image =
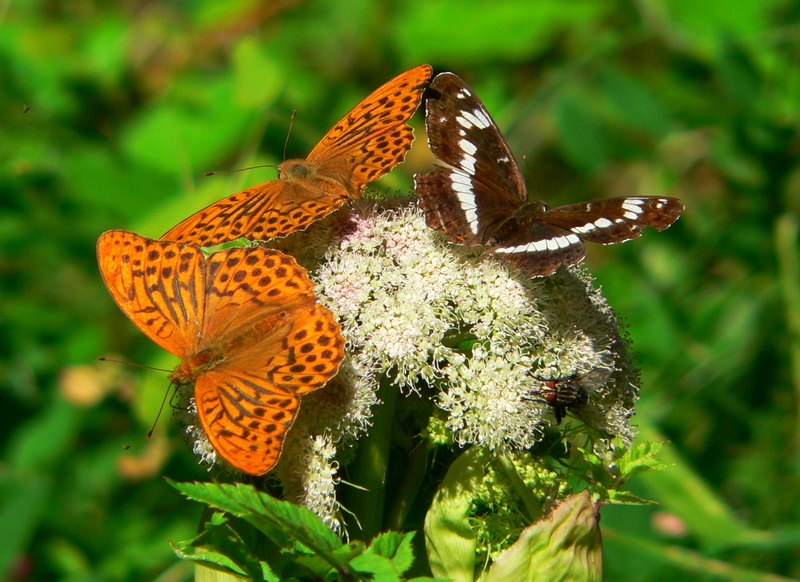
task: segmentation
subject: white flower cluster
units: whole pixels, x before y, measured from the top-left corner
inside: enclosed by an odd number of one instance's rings
[[[183,390],[178,393],[188,399],[185,407],[179,405],[174,415],[179,423],[186,425],[184,430],[187,438],[192,444],[192,452],[200,458],[199,464],[209,464],[208,471],[213,468],[217,460],[217,454],[215,450],[202,427],[196,424],[186,424],[192,422],[196,423],[198,419],[197,414],[196,402],[194,397],[188,397],[188,391]]]
[[[434,435],[436,442],[476,443],[491,449],[526,449],[535,444],[555,421],[553,404],[544,392],[545,381],[580,377],[598,369],[609,370],[601,385],[586,385],[587,403],[571,410],[590,427],[630,443],[634,435],[628,423],[638,392],[638,376],[627,353],[628,344],[612,311],[581,268],[562,269],[546,279],[531,279],[480,248],[450,245],[441,233],[427,228],[423,214],[410,199],[387,201],[359,200],[306,230],[270,244],[295,256],[317,282],[317,297],[340,319],[349,354],[339,375],[325,388],[303,397],[299,418],[288,437],[278,472],[289,496],[300,500],[338,529],[339,507],[335,500],[336,466],[333,446],[339,447],[338,462],[346,463],[348,444],[368,430],[380,378],[386,378],[404,394],[432,393],[449,436]]]
[[[336,499],[336,487],[340,481],[337,475],[339,465],[335,458],[337,450],[331,439],[329,431],[318,435],[305,435],[301,438],[288,441],[283,454],[288,458],[302,458],[308,464],[299,472],[295,463],[282,463],[278,465],[278,475],[284,485],[284,489],[291,493],[292,500],[307,507],[321,518],[328,528],[337,533],[342,531],[342,523],[339,517],[340,506]]]
[[[343,381],[360,385],[355,392],[372,391],[383,373],[405,393],[425,383],[438,389],[438,405],[449,413],[447,423],[459,444],[477,443],[493,448],[505,446],[528,448],[540,437],[542,429],[552,424],[551,408],[541,395],[543,378],[559,379],[601,368],[617,370],[608,383],[589,396],[586,417],[597,423],[596,428],[631,439],[627,419],[637,394],[637,378],[626,353],[627,343],[619,334],[619,322],[584,272],[577,268],[565,269],[546,279],[529,279],[496,257],[485,255],[480,249],[448,244],[441,233],[428,229],[422,212],[408,199],[386,203],[364,200],[353,203],[338,214],[278,243],[312,270],[320,300],[338,316],[348,347],[351,368]],[[368,413],[365,407],[350,415],[363,428]],[[341,433],[350,434],[354,431],[339,421]],[[373,405],[377,400],[361,397],[362,404]],[[328,248],[325,257],[319,257],[319,249]]]

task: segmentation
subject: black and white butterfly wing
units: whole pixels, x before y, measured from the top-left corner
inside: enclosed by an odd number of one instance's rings
[[[666,197],[617,197],[561,206],[549,210],[540,217],[543,222],[571,231],[587,242],[602,244],[608,244],[624,242],[641,236],[644,227],[649,226],[659,231],[663,231],[674,223],[683,211],[684,206],[678,199]]]
[[[534,277],[551,275],[561,264],[570,265],[579,262],[586,254],[585,242],[604,244],[620,243],[641,236],[645,225],[660,231],[667,229],[680,215],[685,206],[677,199],[665,197],[619,197],[566,205],[548,209],[542,203],[532,202],[522,208],[496,232],[492,251],[506,257]]]
[[[515,263],[532,277],[549,276],[562,264],[569,265],[579,262],[586,254],[585,242],[607,244],[623,242],[640,236],[643,228],[648,225],[660,231],[670,226],[680,215],[684,207],[678,199],[663,197],[623,197],[572,204],[549,209],[543,201],[528,201],[524,180],[507,142],[478,97],[453,73],[441,73],[429,86],[439,95],[428,99],[426,106],[426,122],[429,144],[434,155],[449,167],[438,166],[430,173],[416,175],[416,190],[429,227],[445,232],[451,242],[468,245],[480,244],[490,246],[489,250]]]
[[[532,277],[549,276],[562,264],[570,265],[578,262],[586,255],[586,247],[582,239],[570,229],[536,218],[528,221],[522,216],[516,217],[506,222],[496,234],[494,244],[490,250],[512,262]]]
[[[451,167],[436,166],[433,172],[415,175],[415,190],[425,214],[428,226],[446,233],[452,242],[469,245],[490,243],[493,233],[521,206],[527,202],[527,192],[522,175],[510,149],[496,124],[480,100],[459,77],[451,73],[440,73],[429,86],[437,95],[426,101],[426,124],[430,148],[436,157]]]

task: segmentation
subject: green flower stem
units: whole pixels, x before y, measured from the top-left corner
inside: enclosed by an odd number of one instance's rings
[[[409,460],[402,479],[396,488],[392,502],[387,509],[387,513],[384,525],[386,529],[402,531],[404,522],[417,495],[424,479],[428,465],[428,449],[423,442],[419,442],[409,455]]]
[[[528,512],[532,524],[542,517],[542,509],[541,505],[533,496],[525,484],[512,461],[505,455],[498,455],[496,459],[500,464],[504,470],[518,495],[520,496]]]
[[[386,477],[395,408],[399,390],[383,375],[377,397],[384,403],[373,408],[373,424],[368,435],[360,440],[354,461],[349,467],[347,479],[362,489],[349,488],[343,496],[343,506],[352,513],[357,523],[349,525],[350,533],[354,538],[369,541],[382,530],[386,489]]]

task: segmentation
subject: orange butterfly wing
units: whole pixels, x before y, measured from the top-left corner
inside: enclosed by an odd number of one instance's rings
[[[113,230],[104,233],[98,238],[97,247],[98,264],[104,282],[118,306],[140,330],[161,347],[182,358],[190,354],[195,347],[195,337],[201,328],[205,310],[205,288],[204,275],[201,269],[204,260],[203,255],[198,249],[166,241],[154,241],[126,231]]]
[[[329,310],[316,302],[312,282],[291,257],[270,249],[255,247],[237,247],[214,253],[206,259],[197,248],[172,242],[151,240],[125,231],[108,231],[98,240],[98,258],[103,279],[120,308],[145,334],[162,347],[184,359],[170,377],[180,384],[195,382],[195,399],[198,418],[215,450],[232,465],[251,474],[264,474],[277,463],[285,436],[296,415],[301,395],[323,386],[337,371],[343,356],[343,341],[338,324]]]
[[[239,247],[212,254],[206,262],[207,298],[207,319],[204,326],[204,336],[218,338],[226,357],[225,366],[199,376],[195,388],[195,399],[199,418],[212,445],[231,464],[248,473],[259,475],[271,469],[277,461],[287,432],[293,423],[299,407],[299,396],[321,387],[335,374],[344,355],[344,343],[338,324],[329,310],[316,302],[313,292],[313,283],[292,258],[277,251],[258,247]]]
[[[403,160],[413,141],[413,129],[406,123],[413,115],[420,103],[423,91],[427,86],[433,70],[429,65],[419,65],[399,75],[379,88],[358,104],[329,131],[307,157],[306,164],[319,167],[317,172],[342,184],[348,192],[348,198],[359,198],[367,183],[378,179]]]
[[[232,195],[207,207],[188,218],[163,235],[161,239],[208,246],[216,245],[242,237],[258,240],[280,237],[305,227],[343,205],[347,200],[360,198],[367,183],[378,179],[403,160],[413,141],[413,130],[406,123],[415,112],[432,73],[430,65],[420,65],[399,75],[379,88],[358,104],[334,126],[304,160],[287,160],[280,165],[280,179],[263,183]]]

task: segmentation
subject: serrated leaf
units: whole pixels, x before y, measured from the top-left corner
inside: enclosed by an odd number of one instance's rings
[[[400,573],[404,573],[413,565],[414,557],[412,545],[412,540],[415,535],[415,532],[402,533],[398,532],[388,531],[380,534],[374,538],[367,551],[390,559],[395,569]]]
[[[618,464],[621,474],[620,480],[625,481],[648,470],[663,470],[670,465],[662,462],[656,457],[661,449],[661,443],[654,443],[644,442],[640,444],[634,444],[631,449],[622,454],[618,460]]]
[[[282,549],[299,554],[316,554],[329,562],[331,566],[342,566],[333,551],[342,548],[343,544],[333,532],[326,527],[319,517],[306,508],[297,506],[288,502],[278,500],[246,484],[186,483],[168,482],[192,500],[202,502],[243,519],[261,531],[272,541]]]
[[[208,522],[204,524],[203,531],[192,539],[172,544],[173,549],[179,557],[214,568],[244,576],[271,581],[278,581],[279,577],[275,575],[270,566],[253,555],[250,544],[243,539],[240,534],[222,513],[215,513]],[[188,552],[188,548],[194,548],[194,552]]]
[[[516,543],[498,556],[489,570],[483,582],[505,582],[572,581],[599,582],[602,578],[602,545],[596,504],[587,489],[562,501],[546,519],[540,520],[523,531]]]
[[[372,582],[400,582],[401,578],[390,559],[380,555],[372,553],[365,553],[353,559],[349,565],[354,570],[359,574],[367,578]]]
[[[328,553],[324,556],[320,555],[300,555],[295,558],[295,562],[305,568],[311,573],[320,578],[324,578],[331,572],[335,570],[350,567],[353,559],[365,552],[365,545],[359,541],[354,541]]]

